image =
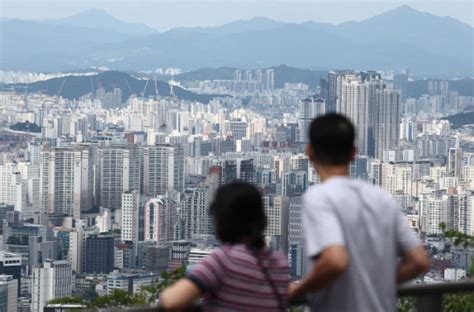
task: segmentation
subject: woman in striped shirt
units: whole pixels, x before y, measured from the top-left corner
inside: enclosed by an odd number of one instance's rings
[[[200,263],[192,268],[188,276],[163,291],[160,297],[160,306],[165,309],[176,310],[182,309],[194,303],[198,298],[203,297],[203,307],[205,311],[286,311],[289,279],[289,268],[286,258],[282,253],[270,251],[265,245],[263,233],[267,224],[262,199],[257,189],[248,183],[234,182],[219,188],[210,209],[216,228],[217,237],[221,240],[222,246],[216,249]]]

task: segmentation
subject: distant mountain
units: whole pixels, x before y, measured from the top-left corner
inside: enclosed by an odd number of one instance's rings
[[[136,36],[155,34],[156,30],[144,24],[136,23],[130,23],[124,22],[114,17],[103,10],[95,9],[90,9],[62,19],[45,21],[46,23],[88,28],[99,29],[105,29],[124,34]]]
[[[462,127],[466,125],[474,125],[474,112],[468,112],[464,113],[461,113],[443,118],[441,119],[445,119],[447,120],[451,123],[451,127],[455,129],[461,128]]]
[[[95,65],[94,58],[95,53],[103,47],[113,43],[119,43],[130,39],[130,36],[104,29],[98,29],[92,30],[88,28],[83,28],[66,25],[55,25],[38,22],[32,22],[15,19],[11,19],[6,21],[0,21],[0,35],[1,39],[0,50],[0,69],[7,70],[48,71],[55,71],[65,69],[87,68]]]
[[[273,20],[268,18],[262,17],[256,17],[248,20],[244,20],[236,21],[219,26],[213,27],[185,27],[175,28],[169,32],[192,32],[214,34],[230,34],[253,31],[262,31],[269,30],[281,27],[287,25],[286,23]]]
[[[28,92],[42,92],[52,96],[57,95],[71,100],[76,99],[89,93],[95,94],[96,90],[99,86],[104,88],[108,92],[112,92],[114,88],[121,88],[123,101],[126,101],[132,94],[147,97],[156,95],[154,81],[149,81],[148,85],[145,80],[138,79],[126,73],[117,71],[107,71],[94,76],[70,76],[27,84]],[[178,99],[197,101],[207,103],[215,96],[211,95],[202,95],[191,92],[178,87],[174,87],[174,91]],[[157,81],[158,92],[160,96],[170,96],[170,90],[168,83],[161,81]],[[24,84],[10,84],[3,87],[7,89],[16,88],[23,90]]]
[[[263,68],[281,64],[302,68],[315,68],[394,69],[409,68],[411,72],[421,75],[435,76],[445,74],[474,75],[474,65],[472,61],[474,36],[473,28],[456,20],[417,11],[406,5],[366,20],[335,25],[313,22],[297,24],[285,23],[263,18],[235,22],[216,27],[178,28],[162,33],[157,33],[144,36],[132,36],[114,27],[113,32],[123,36],[121,40],[115,40],[117,36],[96,32],[99,28],[89,29],[89,33],[82,31],[88,28],[78,27],[71,37],[59,36],[55,32],[63,33],[62,25],[48,25],[53,28],[49,31],[31,25],[18,28],[14,25],[3,27],[6,22],[0,22],[2,41],[9,42],[0,47],[3,56],[0,60],[0,68],[45,71],[101,66],[122,70],[152,70],[158,67],[180,67],[186,70],[208,67],[215,68],[224,66],[242,68]],[[94,38],[103,40],[98,43]]]

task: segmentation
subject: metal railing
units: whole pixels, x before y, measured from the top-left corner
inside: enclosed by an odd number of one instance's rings
[[[470,293],[474,293],[474,280],[465,280],[467,281],[455,282],[448,282],[429,284],[405,284],[398,288],[398,296],[401,298],[414,298],[414,309],[418,312],[439,312],[443,311],[443,295],[451,294]],[[132,312],[152,312],[163,311],[156,306],[141,306],[139,307],[131,307],[100,309],[101,312],[123,311]],[[289,306],[307,306],[308,301],[299,300],[296,302],[292,302]],[[185,311],[192,312],[202,311],[201,305],[197,305],[185,310]]]
[[[399,297],[407,297],[415,299],[415,310],[418,312],[439,312],[443,311],[443,295],[449,294],[470,293],[474,293],[474,280],[465,280],[467,281],[426,284],[408,284],[401,286],[398,290]]]

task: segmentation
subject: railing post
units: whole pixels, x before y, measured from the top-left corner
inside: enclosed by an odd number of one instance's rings
[[[429,294],[425,295],[421,295],[417,297],[416,307],[416,311],[419,312],[441,312],[442,310],[442,295],[440,294]]]

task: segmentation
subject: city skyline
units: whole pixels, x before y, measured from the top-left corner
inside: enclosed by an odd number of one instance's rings
[[[417,241],[419,252],[429,254],[421,270],[402,278],[425,294],[435,284],[450,301],[429,296],[417,302],[417,310],[431,299],[435,307],[474,304],[474,295],[450,294],[451,283],[474,277],[474,101],[473,26],[462,22],[472,10],[472,1],[413,1],[351,0],[254,1],[180,0],[145,1],[7,0],[0,3],[1,15],[22,17],[28,20],[0,19],[0,312],[42,312],[59,304],[76,304],[89,309],[116,309],[115,305],[142,305],[165,304],[164,288],[182,275],[204,265],[219,249],[241,247],[259,260],[258,248],[280,253],[285,280],[304,280],[314,255],[319,256],[309,238],[336,234],[349,253],[349,271],[366,272],[359,264],[367,264],[384,285],[393,284],[386,311],[413,302],[410,292],[396,294],[393,270],[375,263],[407,266],[407,234]],[[359,282],[348,282],[351,298]],[[233,260],[228,272],[240,271]],[[249,219],[259,220],[257,225],[246,224]],[[334,222],[325,226],[321,216]],[[269,261],[260,263],[263,274]],[[471,292],[473,283],[462,283]],[[270,298],[261,291],[261,302]],[[222,214],[232,217],[223,223]]]

